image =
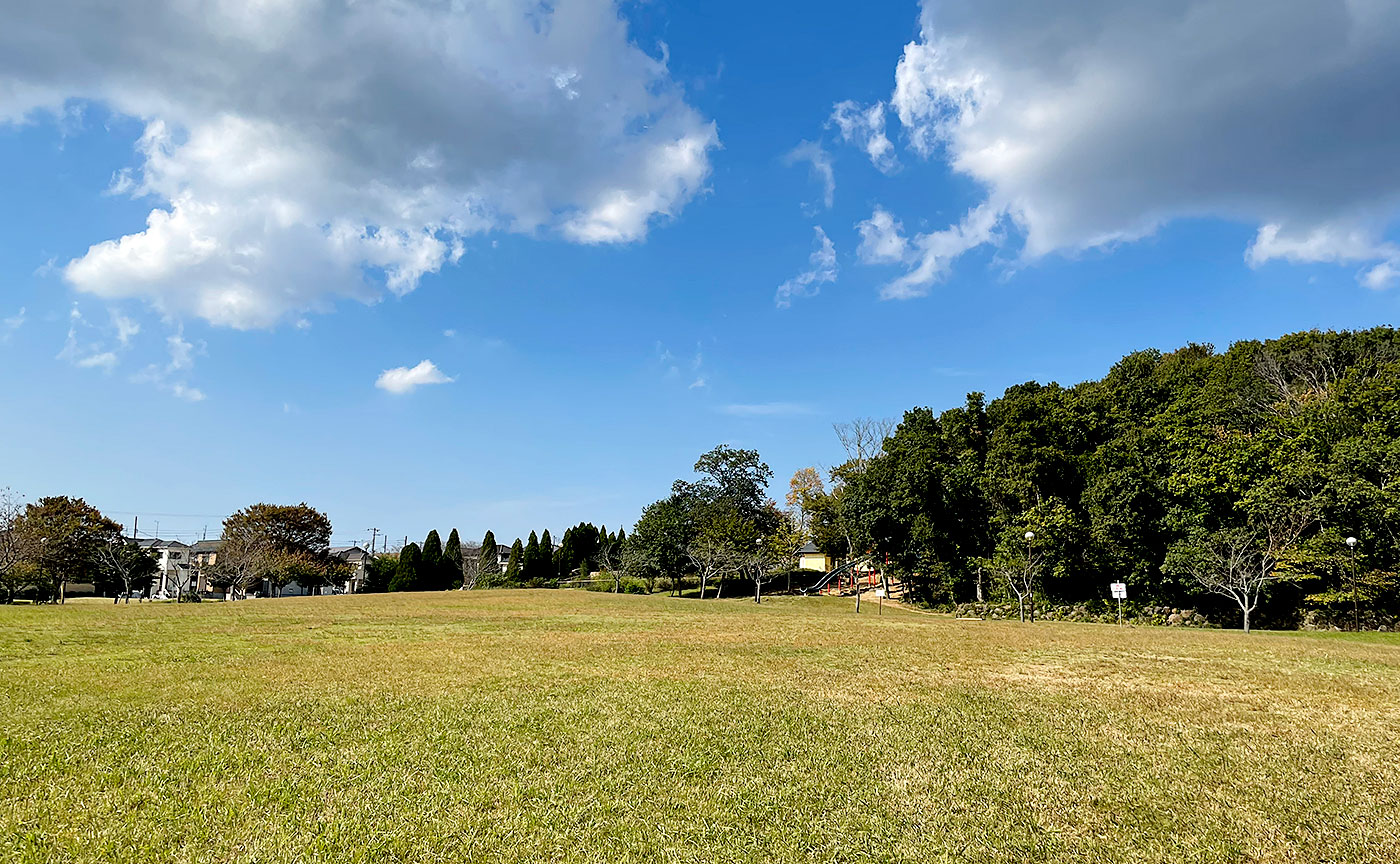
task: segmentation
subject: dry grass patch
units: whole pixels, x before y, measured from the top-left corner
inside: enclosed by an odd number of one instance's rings
[[[883,615],[826,599],[706,602],[571,592],[478,592],[466,594],[304,598],[226,604],[0,608],[0,857],[7,861],[1136,861],[1392,861],[1400,843],[1400,642],[1393,638],[1211,632],[1063,624],[969,623],[886,608]]]

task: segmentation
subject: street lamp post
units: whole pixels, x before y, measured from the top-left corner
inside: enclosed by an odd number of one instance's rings
[[[1024,536],[1027,543],[1027,557],[1026,561],[1027,573],[1026,585],[1028,594],[1030,599],[1030,622],[1034,622],[1035,609],[1034,608],[1035,596],[1033,580],[1034,580],[1034,575],[1032,571],[1032,545],[1035,535],[1033,531],[1027,531]]]
[[[1355,550],[1359,541],[1355,536],[1348,536],[1345,541],[1350,551],[1351,590],[1353,602],[1354,620],[1354,627],[1359,633],[1359,605],[1355,555]]]

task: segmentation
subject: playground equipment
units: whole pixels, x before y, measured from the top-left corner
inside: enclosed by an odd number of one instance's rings
[[[816,583],[800,592],[803,596],[821,592],[825,589],[835,580],[838,586],[842,586],[847,578],[851,578],[852,587],[855,587],[855,581],[863,576],[868,580],[879,577],[873,572],[863,573],[856,569],[872,560],[872,555],[867,554],[856,558],[829,571]],[[871,581],[871,588],[875,583]]]

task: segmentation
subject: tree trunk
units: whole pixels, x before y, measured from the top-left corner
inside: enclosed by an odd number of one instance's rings
[[[707,583],[707,575],[702,573],[702,576],[700,586],[700,599],[703,600],[705,596],[705,594]]]
[[[1250,632],[1250,609],[1242,606],[1243,620],[1243,630],[1246,634]]]
[[[1026,619],[1025,614],[1025,603],[1024,596],[1018,593],[1019,615],[1019,620],[1024,623]]]

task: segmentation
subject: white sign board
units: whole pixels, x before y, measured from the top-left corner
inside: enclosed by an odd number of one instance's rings
[[[876,589],[875,593],[877,598],[883,599],[886,595],[885,589]]]
[[[1127,598],[1127,587],[1125,583],[1115,582],[1110,585],[1113,598],[1121,600]]]

